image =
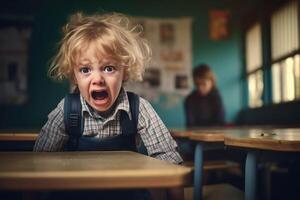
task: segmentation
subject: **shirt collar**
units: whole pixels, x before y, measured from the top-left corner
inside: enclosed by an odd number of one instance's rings
[[[119,95],[116,100],[115,105],[116,103],[116,106],[114,110],[110,116],[106,119],[105,119],[98,114],[96,110],[95,110],[90,106],[87,103],[81,95],[80,96],[82,108],[82,115],[85,115],[85,113],[89,115],[94,118],[99,118],[103,120],[103,121],[107,121],[115,119],[118,112],[122,110],[126,112],[129,116],[131,120],[131,116],[129,102],[128,98],[127,93],[124,88],[121,88]]]

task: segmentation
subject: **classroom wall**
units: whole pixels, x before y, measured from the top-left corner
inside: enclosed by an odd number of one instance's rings
[[[93,13],[99,11],[113,11],[125,13],[130,15],[160,17],[171,17],[190,16],[193,18],[192,41],[193,56],[192,61],[194,66],[200,63],[205,63],[210,64],[217,76],[217,81],[224,103],[226,111],[226,121],[230,123],[234,122],[236,116],[242,105],[241,76],[242,71],[241,52],[241,36],[238,28],[240,12],[237,12],[235,1],[225,0],[198,1],[186,0],[185,1],[179,0],[170,1],[164,0],[157,1],[135,0],[91,0],[87,1],[83,0],[67,0],[61,1],[57,0],[31,1],[27,2],[19,0],[11,2],[18,2],[18,9],[6,8],[2,8],[0,12],[31,13],[34,15],[34,26],[31,43],[28,67],[28,77],[29,99],[25,105],[17,106],[0,105],[0,129],[38,129],[44,124],[47,119],[47,114],[53,109],[68,90],[68,84],[55,82],[47,77],[47,68],[49,59],[54,55],[55,49],[55,45],[61,37],[60,32],[62,25],[66,22],[68,15],[76,11],[82,10],[86,13]],[[231,10],[231,35],[229,39],[221,41],[211,41],[208,37],[208,10],[217,8]],[[160,102],[152,105],[169,128],[181,128],[185,126],[183,107],[183,99],[181,99],[178,105],[170,109],[165,108],[160,104],[165,100],[161,98]]]

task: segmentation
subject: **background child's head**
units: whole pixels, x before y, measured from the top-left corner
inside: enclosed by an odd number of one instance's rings
[[[216,78],[213,72],[208,65],[204,64],[200,64],[193,69],[193,78],[195,86],[198,92],[203,96],[205,96],[210,93],[210,92],[214,87],[215,89],[216,82]]]
[[[64,35],[60,43],[60,47],[58,53],[54,58],[50,66],[49,75],[59,80],[68,79],[72,82],[74,82],[74,76],[73,69],[76,64],[76,61],[81,52],[85,49],[92,43],[96,43],[99,53],[103,57],[108,57],[113,59],[126,68],[125,72],[127,80],[137,81],[138,80],[142,80],[142,76],[146,65],[150,59],[151,51],[146,41],[142,38],[140,36],[142,30],[140,25],[131,25],[129,19],[124,15],[116,13],[112,13],[101,15],[84,16],[82,13],[76,13],[70,17],[69,21],[63,28],[63,33]]]

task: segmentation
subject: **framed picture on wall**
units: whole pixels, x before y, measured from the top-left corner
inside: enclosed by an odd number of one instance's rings
[[[27,81],[27,69],[28,55],[29,43],[31,35],[32,29],[31,23],[27,21],[23,21],[25,18],[19,18],[5,19],[0,19],[0,89],[1,93],[0,98],[0,104],[6,104],[17,105],[24,104],[28,97],[27,90],[28,92]]]
[[[211,40],[221,40],[228,39],[230,35],[229,24],[230,16],[230,12],[227,10],[210,10],[209,13],[209,36]]]

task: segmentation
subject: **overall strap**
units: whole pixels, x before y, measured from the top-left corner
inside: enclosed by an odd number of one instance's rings
[[[136,133],[137,133],[137,129],[139,105],[139,97],[135,94],[131,92],[127,92],[128,99],[129,103],[130,112],[131,112],[132,119],[130,119],[128,113],[125,111],[121,111],[120,119],[120,123],[121,127],[122,135],[127,136],[131,136],[135,137]]]
[[[132,127],[133,133],[136,137],[137,131],[138,120],[139,114],[139,107],[140,103],[139,100],[139,96],[134,93],[130,92],[127,92],[128,97],[129,101],[131,114],[132,116],[132,123],[130,124],[134,125]],[[142,140],[140,139],[138,142],[140,143],[136,143],[136,148],[139,153],[146,155],[148,155],[147,150]]]
[[[66,146],[67,150],[71,151],[75,151],[76,150],[78,145],[78,141],[82,134],[83,130],[83,126],[82,111],[80,98],[80,94],[78,93],[71,93],[73,94],[68,94],[65,96],[64,105],[64,116],[65,130],[69,137],[69,139]]]
[[[130,109],[132,117],[132,121],[134,126],[133,127],[135,133],[137,133],[137,128],[139,112],[139,99],[138,95],[135,95],[137,94],[131,92],[127,92],[128,98],[129,99]]]

